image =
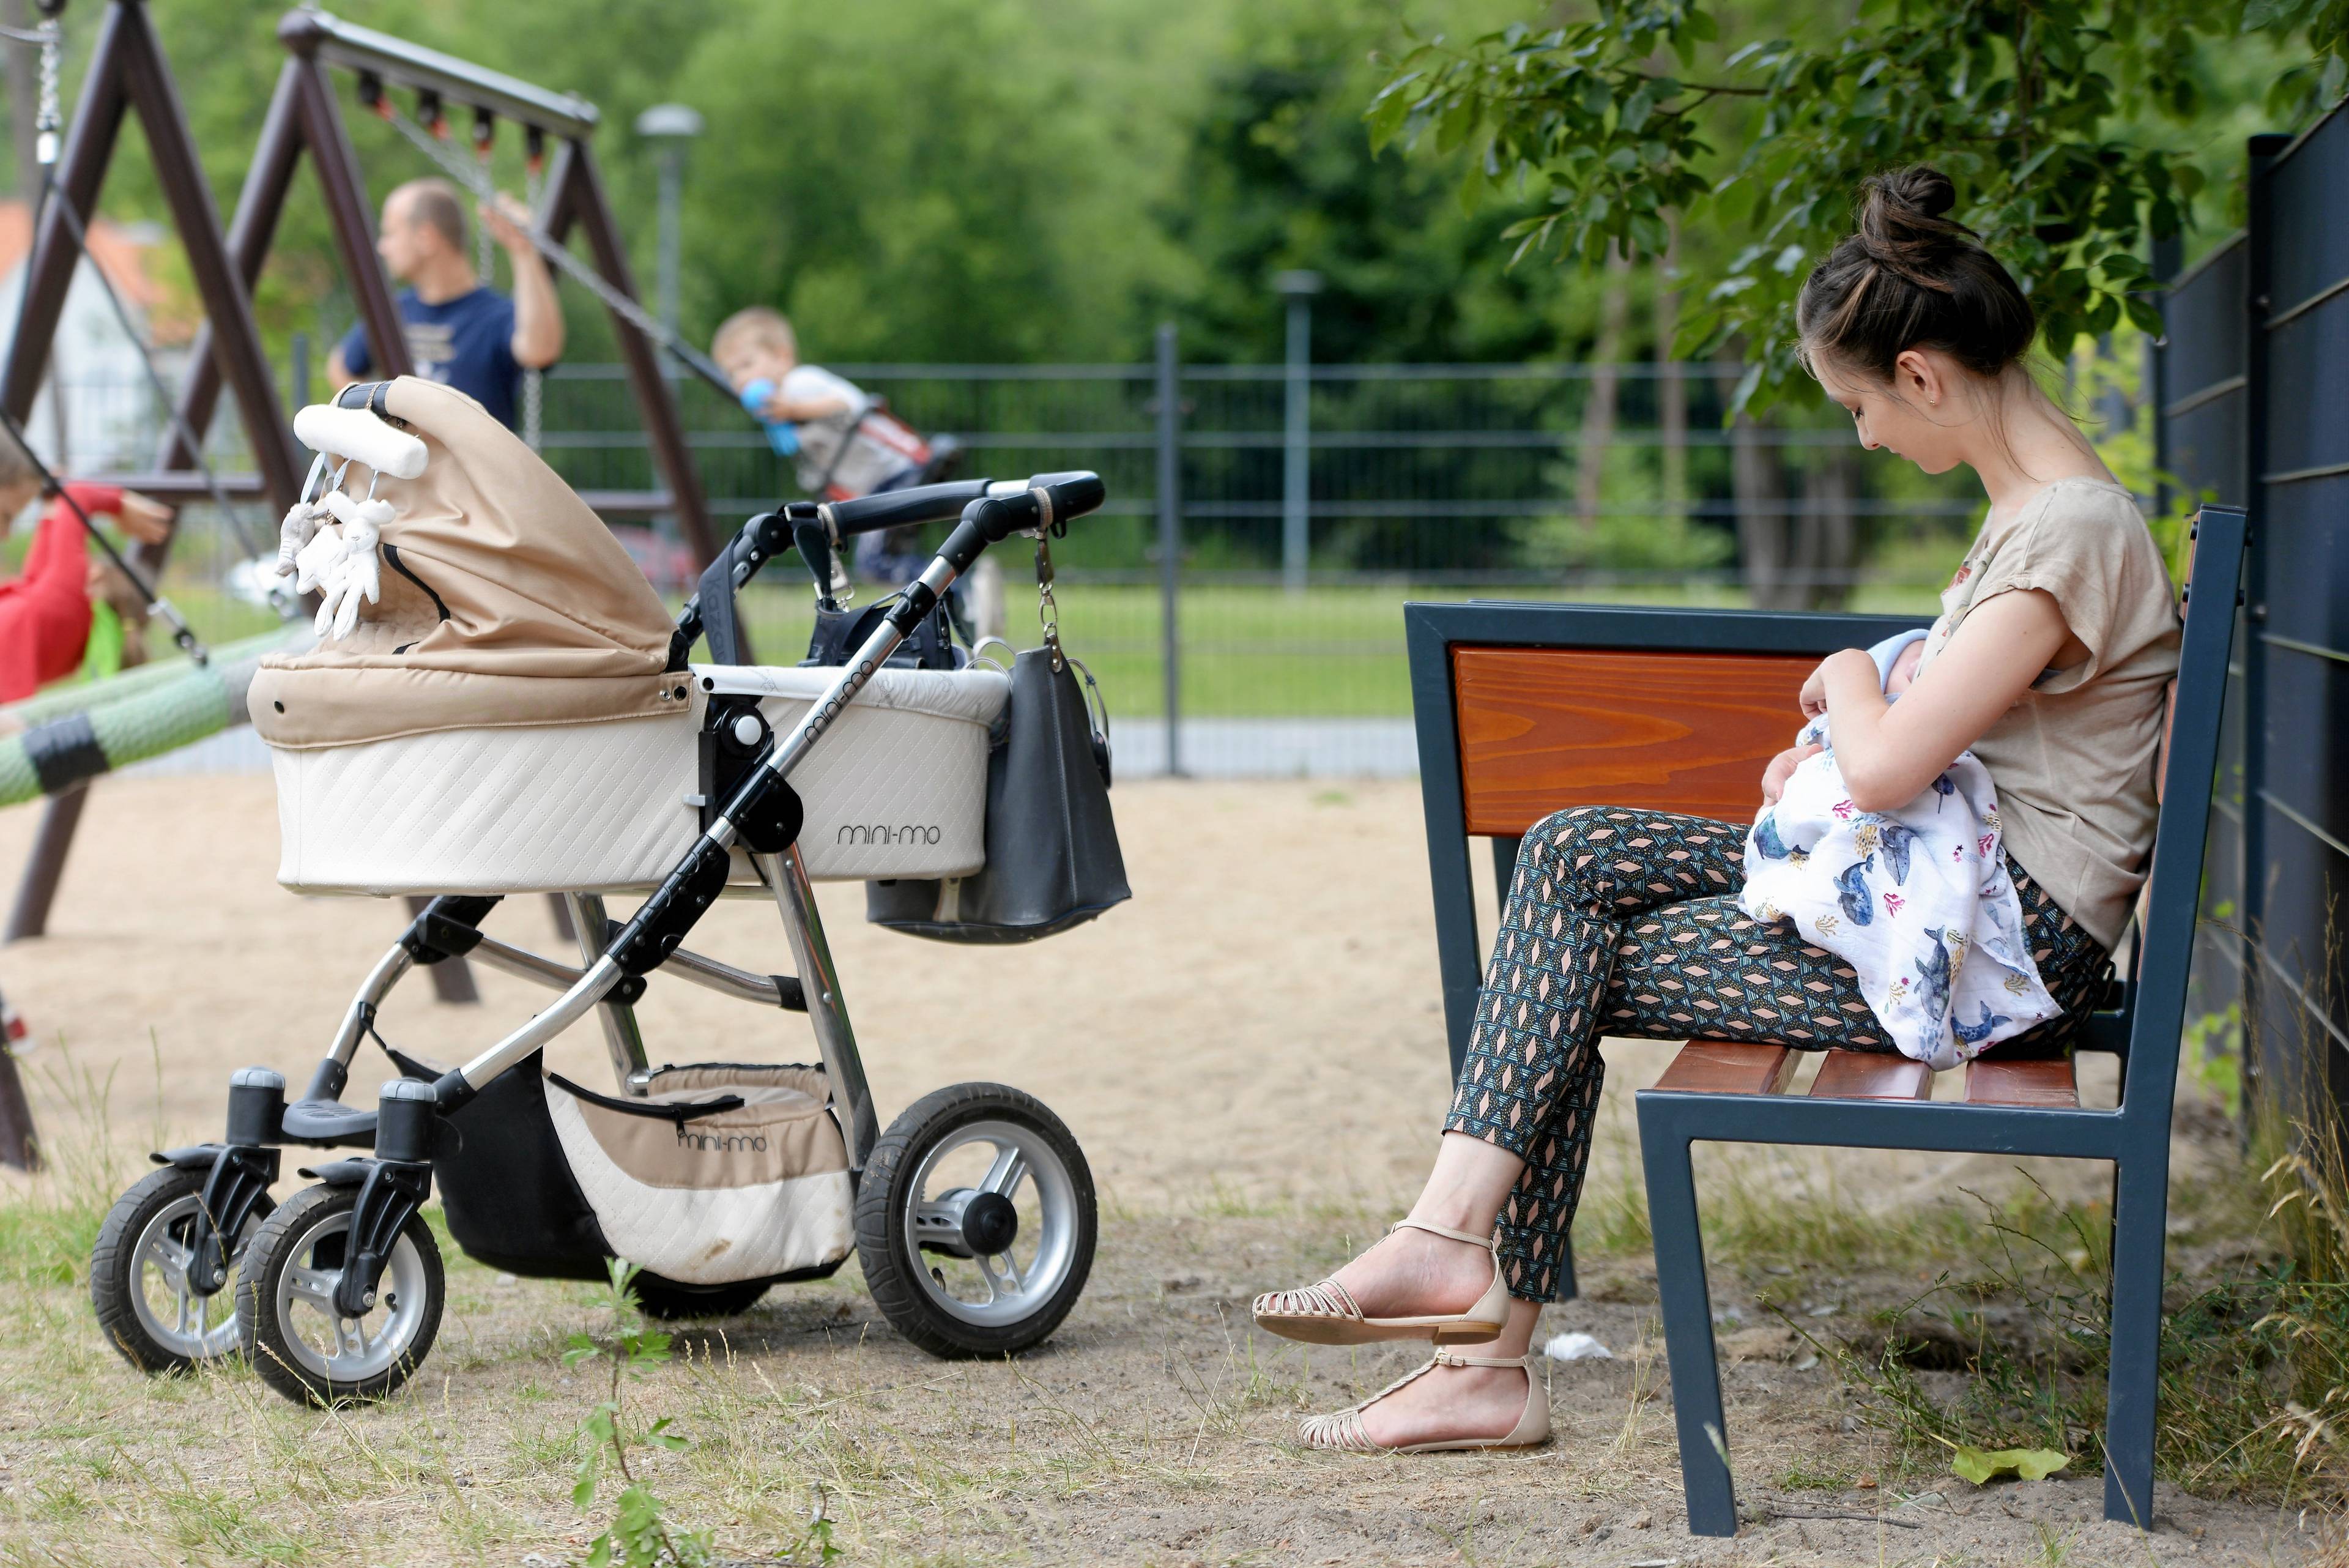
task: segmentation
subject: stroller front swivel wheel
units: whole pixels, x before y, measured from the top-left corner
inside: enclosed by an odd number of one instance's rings
[[[247,1221],[228,1250],[229,1281],[211,1296],[197,1293],[190,1285],[191,1245],[206,1179],[205,1170],[168,1168],[152,1171],[125,1192],[109,1213],[92,1251],[89,1280],[97,1316],[106,1338],[133,1366],[150,1374],[175,1372],[236,1354],[239,1348],[233,1290],[268,1205]]]
[[[437,1242],[420,1216],[410,1216],[393,1244],[377,1292],[377,1304],[359,1319],[341,1317],[334,1303],[359,1190],[357,1186],[320,1186],[303,1190],[275,1210],[253,1241],[237,1284],[236,1313],[242,1344],[262,1380],[288,1398],[322,1407],[384,1398],[398,1389],[429,1354],[443,1311],[446,1283]]]
[[[936,1091],[907,1108],[874,1145],[863,1175],[855,1206],[858,1252],[870,1293],[895,1327],[912,1343],[941,1357],[995,1356],[1024,1351],[1050,1336],[1073,1306],[1088,1277],[1098,1234],[1095,1194],[1084,1156],[1062,1121],[1033,1096],[996,1084],[965,1084]]]

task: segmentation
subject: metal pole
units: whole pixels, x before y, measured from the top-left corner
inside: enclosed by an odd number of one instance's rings
[[[2243,935],[2243,1110],[2247,1122],[2264,1109],[2291,1122],[2305,1116],[2315,1126],[2332,1048],[2320,1033],[2314,1048],[2326,1055],[2299,1061],[2285,1053],[2302,1038],[2287,1020],[2290,994],[2267,982],[2261,940],[2269,888],[2266,790],[2270,686],[2267,645],[2256,629],[2265,617],[2270,551],[2265,472],[2269,471],[2270,363],[2274,227],[2270,171],[2292,138],[2273,133],[2251,136],[2248,142],[2244,347],[2245,403],[2240,479],[2249,539],[2243,567],[2244,632],[2235,649],[2242,666],[2241,834],[2243,864],[2239,924]]]
[[[296,410],[308,406],[312,400],[312,372],[310,338],[306,332],[295,331],[290,337],[290,378],[293,404]]]
[[[680,317],[681,182],[687,142],[702,132],[705,123],[698,111],[685,104],[668,103],[648,107],[635,120],[636,134],[657,145],[658,205],[657,284],[659,318],[672,334],[678,332]],[[664,373],[675,379],[679,369],[673,358],[663,359]]]
[[[1287,302],[1284,443],[1282,570],[1284,589],[1290,595],[1301,595],[1306,589],[1309,557],[1311,298],[1321,287],[1320,275],[1309,271],[1284,271],[1275,275],[1275,288]]]
[[[659,307],[662,322],[674,333],[679,329],[679,250],[681,149],[672,140],[661,152],[658,179],[658,275]]]
[[[1164,683],[1166,769],[1168,775],[1181,774],[1179,745],[1180,677],[1179,665],[1179,579],[1181,540],[1179,368],[1176,328],[1172,322],[1162,324],[1156,332],[1156,419],[1158,533],[1161,563],[1162,658]]]
[[[87,784],[47,799],[5,931],[0,931],[0,944],[43,936],[68,851],[88,797]]]

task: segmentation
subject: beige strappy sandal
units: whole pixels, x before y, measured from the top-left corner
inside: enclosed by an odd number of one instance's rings
[[[1507,1319],[1509,1300],[1495,1239],[1406,1219],[1389,1230],[1413,1229],[1488,1249],[1495,1272],[1488,1289],[1465,1314],[1378,1318],[1366,1316],[1346,1289],[1331,1277],[1300,1290],[1270,1293],[1256,1297],[1252,1310],[1256,1323],[1268,1332],[1309,1344],[1346,1345],[1393,1340],[1430,1339],[1438,1345],[1485,1343],[1498,1336]]]
[[[1461,1355],[1439,1349],[1429,1362],[1404,1376],[1371,1398],[1344,1410],[1307,1417],[1300,1425],[1300,1438],[1308,1447],[1348,1452],[1412,1454],[1442,1451],[1527,1449],[1547,1441],[1551,1433],[1548,1395],[1545,1382],[1535,1372],[1536,1355],[1515,1357],[1483,1357]],[[1381,1444],[1369,1438],[1361,1417],[1372,1406],[1440,1366],[1521,1368],[1526,1373],[1528,1390],[1525,1408],[1511,1431],[1498,1438],[1446,1439],[1392,1447]]]

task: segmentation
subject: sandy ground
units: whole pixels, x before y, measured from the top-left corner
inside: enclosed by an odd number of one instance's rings
[[[1749,1497],[1894,1520],[1777,1518],[1724,1543],[1685,1534],[1648,1265],[1635,1255],[1599,1262],[1547,1326],[1595,1332],[1618,1359],[1553,1366],[1559,1440],[1531,1456],[1366,1462],[1299,1453],[1288,1442],[1296,1413],[1359,1398],[1411,1361],[1407,1352],[1299,1351],[1247,1325],[1247,1295],[1325,1271],[1402,1206],[1432,1152],[1446,1081],[1419,800],[1414,785],[1123,784],[1116,798],[1137,900],[1091,927],[1027,949],[965,950],[916,942],[864,925],[857,888],[828,889],[833,940],[883,1116],[943,1083],[993,1078],[1040,1095],[1081,1139],[1103,1198],[1104,1227],[1093,1286],[1055,1341],[1018,1366],[944,1366],[896,1341],[849,1272],[828,1286],[785,1289],[703,1344],[719,1370],[678,1374],[653,1395],[719,1426],[732,1459],[677,1460],[677,1494],[715,1509],[727,1550],[771,1551],[813,1479],[835,1487],[853,1561],[1791,1563],[2298,1563],[2313,1542],[2299,1517],[2165,1490],[2152,1537],[2103,1524],[2095,1480],[1773,1492],[1763,1479],[1795,1467],[1857,1480],[1876,1467],[1881,1438],[1854,1423],[1829,1374],[1760,1340],[1727,1373],[1733,1437]],[[144,1385],[108,1354],[72,1291],[45,1293],[33,1310],[48,1333],[0,1341],[0,1386],[43,1392],[0,1412],[0,1561],[202,1561],[244,1554],[185,1524],[185,1510],[118,1488],[114,1512],[60,1508],[57,1485],[129,1424],[186,1449],[205,1489],[291,1511],[314,1561],[572,1560],[592,1528],[568,1501],[568,1473],[514,1434],[577,1418],[554,1371],[561,1335],[591,1321],[587,1293],[457,1266],[432,1396],[331,1419],[279,1407],[247,1377],[222,1383],[250,1440],[209,1446],[205,1384]],[[37,1037],[26,1064],[49,1137],[140,1147],[216,1136],[226,1072],[254,1062],[305,1076],[359,978],[402,923],[396,905],[292,897],[274,885],[274,807],[265,777],[112,781],[95,796],[47,938],[0,950],[0,984]],[[806,1059],[803,1024],[657,978],[642,1010],[653,1060]],[[1729,1180],[1803,1182],[1893,1206],[2017,1181],[2011,1161],[1840,1154],[1826,1160],[1744,1159]],[[451,1483],[411,1520],[283,1487],[287,1443],[400,1450]],[[484,971],[481,1007],[437,1006],[420,981],[394,994],[384,1033],[419,1054],[460,1059],[523,1019],[547,992]],[[1637,1151],[1628,1091],[1662,1069],[1670,1045],[1615,1042],[1590,1189],[1635,1200]],[[771,908],[723,904],[693,945],[749,968],[789,967]],[[499,935],[557,951],[543,900],[514,899],[490,922]],[[2180,1138],[2179,1180],[2203,1180],[2227,1165],[2224,1135]],[[609,1069],[591,1028],[557,1046],[554,1064],[592,1085]],[[111,1084],[104,1131],[58,1097],[68,1076]],[[19,865],[36,814],[0,815],[0,867]],[[2101,1170],[2073,1166],[2035,1173],[2061,1191],[2095,1192]]]

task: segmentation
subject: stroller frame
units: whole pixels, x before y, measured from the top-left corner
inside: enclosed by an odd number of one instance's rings
[[[439,895],[420,910],[363,980],[301,1099],[288,1105],[282,1074],[254,1066],[233,1074],[224,1140],[156,1153],[155,1162],[202,1182],[186,1236],[181,1299],[217,1295],[271,1204],[283,1145],[372,1149],[305,1172],[332,1188],[357,1188],[342,1263],[330,1297],[337,1334],[375,1308],[395,1251],[431,1192],[433,1154],[453,1132],[442,1121],[595,1011],[622,1095],[644,1096],[653,1073],[633,1005],[656,971],[731,998],[807,1014],[844,1137],[852,1192],[863,1184],[882,1137],[837,971],[797,840],[802,807],[788,781],[840,715],[988,547],[1018,534],[1040,535],[1101,505],[1106,493],[1097,475],[1071,472],[1017,482],[962,481],[826,504],[794,503],[746,522],[678,617],[667,665],[679,680],[689,679],[688,655],[711,622],[732,632],[733,594],[785,547],[837,546],[843,535],[959,517],[947,540],[785,736],[756,713],[713,695],[702,723],[705,734],[724,724],[741,748],[758,747],[720,800],[702,800],[704,830],[627,922],[609,919],[600,892],[564,891],[581,956],[575,966],[487,935],[479,928],[501,896]],[[560,993],[550,1005],[484,1051],[429,1083],[407,1075],[387,1083],[374,1109],[341,1101],[355,1058],[393,989],[411,971],[462,954]],[[761,888],[727,886],[735,846],[741,846],[781,918],[796,973],[761,975],[686,950],[681,940],[719,896],[761,897]],[[976,1248],[1003,1231],[992,1179],[977,1189],[957,1189],[908,1215],[908,1245],[978,1261],[992,1293],[999,1276]],[[1072,1288],[1041,1330],[1000,1346],[926,1336],[890,1314],[935,1354],[983,1354],[1040,1340],[1071,1304],[1089,1266],[1093,1228],[1090,1176],[1066,1129],[1036,1101],[996,1085],[965,1085],[931,1096],[900,1119],[951,1095],[984,1088],[1032,1107],[1065,1144],[1083,1210]],[[296,1380],[314,1402],[378,1396],[404,1380],[405,1366],[381,1388]],[[166,1370],[117,1333],[118,1347],[148,1370]],[[253,1336],[241,1278],[237,1314],[248,1354]],[[305,492],[316,490],[328,465],[321,458]]]

